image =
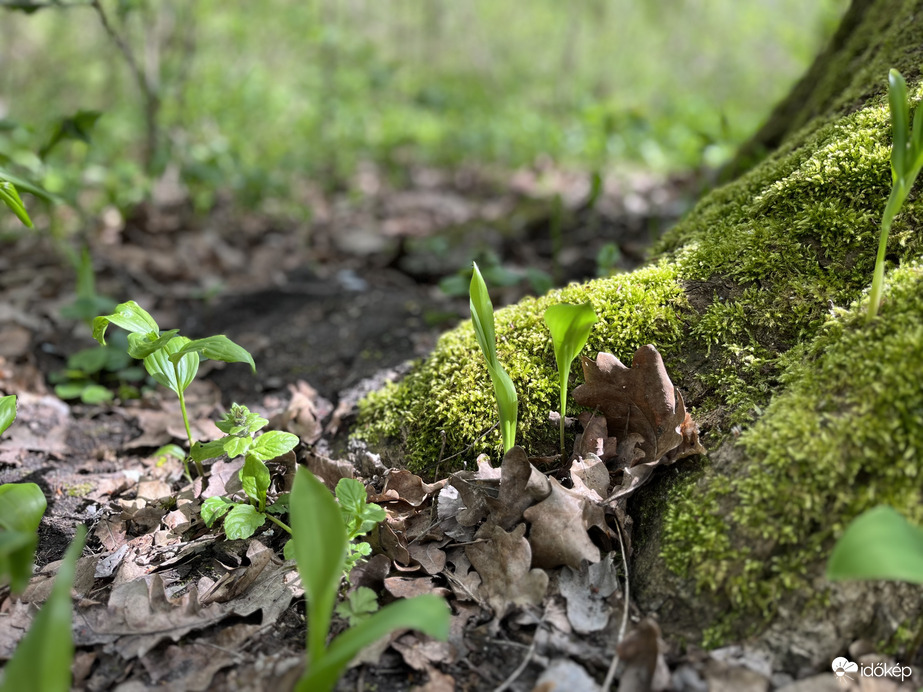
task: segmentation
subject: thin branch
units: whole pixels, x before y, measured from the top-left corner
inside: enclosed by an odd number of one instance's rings
[[[624,639],[628,624],[629,608],[629,600],[630,594],[628,565],[622,533],[622,527],[616,516],[616,524],[622,557],[623,566],[625,574],[624,581],[624,608],[622,621],[620,627],[614,655],[601,688],[602,692],[608,692],[611,687],[619,661],[619,656],[617,650],[617,646]]]

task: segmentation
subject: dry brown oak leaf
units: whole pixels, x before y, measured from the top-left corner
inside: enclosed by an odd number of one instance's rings
[[[573,392],[574,400],[580,405],[598,409],[606,418],[608,435],[614,435],[620,442],[633,439],[644,456],[634,459],[631,465],[654,462],[669,454],[669,462],[704,451],[699,442],[697,427],[687,413],[679,390],[673,386],[659,353],[653,345],[648,344],[637,349],[630,368],[613,355],[601,351],[595,362],[582,356],[585,383],[575,388]]]

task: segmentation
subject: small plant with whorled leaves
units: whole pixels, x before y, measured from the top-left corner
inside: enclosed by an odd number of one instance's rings
[[[598,319],[591,304],[587,303],[576,305],[563,303],[548,307],[544,314],[544,320],[551,334],[559,378],[560,410],[560,445],[562,457],[565,453],[564,436],[568,379],[572,362],[586,344],[590,331]]]
[[[487,367],[493,386],[499,414],[504,453],[515,446],[518,411],[518,397],[511,379],[497,359],[493,307],[486,285],[476,263],[473,263],[473,272],[469,289],[471,317],[477,341],[486,361]]]
[[[337,497],[346,530],[347,540],[347,555],[344,569],[348,580],[351,571],[358,561],[368,556],[371,552],[371,546],[366,542],[356,542],[355,539],[366,534],[387,517],[383,508],[376,504],[367,502],[367,493],[363,484],[359,480],[343,478],[338,481],[335,492]]]
[[[179,330],[173,329],[162,333],[151,315],[132,300],[117,306],[112,314],[96,317],[93,321],[93,337],[105,347],[105,334],[110,322],[128,331],[128,354],[137,359],[142,359],[146,370],[157,382],[174,392],[178,397],[190,449],[195,445],[192,435],[186,409],[184,392],[194,380],[201,358],[230,362],[244,362],[249,364],[254,373],[256,369],[250,353],[223,335],[219,335],[193,340],[177,335]],[[204,470],[200,461],[195,461],[199,476],[204,476]],[[191,480],[188,461],[184,459],[186,477]]]
[[[435,638],[444,640],[448,637],[450,613],[443,599],[434,595],[423,595],[389,604],[353,625],[327,643],[334,607],[347,558],[347,531],[343,521],[343,513],[325,486],[304,468],[298,468],[291,498],[291,517],[294,553],[306,596],[308,615],[307,642],[307,670],[295,687],[298,692],[326,692],[332,689],[352,658],[362,649],[395,630],[407,628],[419,630]]]
[[[891,191],[882,216],[880,236],[870,295],[867,323],[874,319],[879,309],[883,287],[884,261],[887,248],[887,241],[893,220],[903,205],[923,165],[923,107],[918,106],[914,115],[912,131],[909,126],[909,109],[906,83],[900,72],[891,68],[888,79],[889,87],[889,102],[893,137],[891,157],[892,184]]]
[[[279,431],[268,431],[258,436],[254,435],[268,424],[268,420],[250,411],[246,406],[234,404],[221,421],[217,421],[216,426],[226,435],[216,440],[204,443],[196,442],[192,447],[190,455],[197,464],[226,454],[230,458],[244,456],[244,464],[238,474],[247,500],[241,503],[219,496],[207,498],[202,504],[201,515],[207,526],[211,527],[218,519],[224,517],[223,525],[226,536],[231,539],[242,539],[250,537],[268,520],[291,534],[291,528],[273,515],[288,512],[287,497],[282,495],[274,504],[267,506],[267,495],[271,482],[270,472],[265,462],[276,458],[292,450],[298,443],[298,437],[291,433]]]

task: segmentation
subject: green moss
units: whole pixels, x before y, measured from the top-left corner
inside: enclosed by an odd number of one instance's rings
[[[495,312],[498,357],[516,385],[520,402],[519,437],[534,452],[554,451],[557,429],[548,422],[548,412],[557,408],[558,385],[551,337],[542,321],[545,308],[557,302],[591,302],[601,318],[590,335],[586,349],[590,354],[605,349],[630,362],[635,349],[650,342],[665,350],[681,336],[679,313],[685,302],[674,264],[663,263],[626,275],[620,275],[582,285],[573,285]],[[497,413],[489,377],[469,321],[442,336],[432,356],[400,382],[370,396],[361,404],[359,435],[379,445],[391,437],[400,443],[403,464],[413,470],[433,470],[442,450],[445,457],[468,450],[453,463],[457,467],[474,460],[479,452],[501,453],[500,431],[494,430],[484,435],[496,421]],[[575,362],[572,373],[579,373],[579,364]],[[441,431],[445,431],[445,451]]]
[[[821,605],[826,596],[808,584],[850,518],[876,503],[890,503],[912,519],[923,522],[918,459],[923,458],[923,322],[921,263],[923,252],[923,199],[915,192],[896,219],[888,243],[887,289],[880,317],[866,328],[864,298],[871,281],[881,214],[889,192],[889,117],[884,95],[886,71],[893,66],[912,76],[918,74],[919,42],[908,16],[920,3],[880,0],[867,14],[867,26],[844,53],[863,60],[831,70],[839,95],[824,98],[825,112],[809,122],[762,164],[731,184],[710,193],[657,247],[657,265],[624,275],[572,287],[497,312],[498,354],[520,391],[520,439],[534,454],[554,449],[554,429],[545,420],[555,403],[554,357],[541,312],[551,303],[591,301],[601,318],[586,349],[590,355],[605,349],[628,361],[636,347],[651,341],[661,350],[674,382],[686,391],[695,415],[710,424],[709,449],[731,444],[730,425],[745,427],[732,460],[710,468],[700,477],[675,483],[663,517],[662,554],[670,568],[695,580],[699,589],[730,605],[728,619],[704,624],[712,634],[732,631],[731,621],[751,613],[770,619],[783,595],[804,588]],[[497,419],[489,381],[469,323],[442,337],[434,353],[402,382],[373,396],[362,405],[360,435],[378,443],[395,442],[406,467],[433,472],[438,458],[466,450],[460,461],[471,461],[479,451],[500,452],[498,432],[479,438]],[[919,101],[920,85],[910,91]]]
[[[810,592],[810,567],[825,560],[833,541],[853,517],[876,504],[890,504],[914,522],[923,523],[923,486],[919,461],[923,456],[923,392],[918,375],[923,371],[923,262],[910,262],[891,273],[882,318],[865,328],[866,301],[859,301],[829,317],[815,338],[787,353],[782,378],[786,390],[774,398],[761,418],[740,439],[748,460],[729,477],[721,476],[681,485],[672,497],[664,522],[663,554],[672,570],[695,577],[699,588],[725,593],[738,613],[745,609],[771,618],[782,594],[797,589]]]

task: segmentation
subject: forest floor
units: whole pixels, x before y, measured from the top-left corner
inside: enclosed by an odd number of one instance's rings
[[[372,170],[363,171],[357,184],[363,195],[305,193],[312,210],[310,224],[281,223],[222,205],[204,219],[192,214],[183,196],[167,186],[129,219],[104,214],[90,240],[99,294],[138,302],[166,327],[192,338],[223,333],[252,352],[259,370],[205,360],[186,398],[194,434],[201,441],[220,436],[213,422],[235,401],[270,419],[270,428],[295,432],[301,440],[296,456],[332,487],[341,476],[357,476],[387,513],[371,560],[354,570],[352,586],[372,586],[382,602],[425,592],[446,596],[454,611],[449,642],[436,642],[406,631],[364,653],[339,687],[363,690],[595,689],[609,670],[626,612],[634,624],[643,616],[623,601],[624,574],[617,543],[595,568],[549,570],[532,605],[520,598],[537,571],[524,564],[512,592],[470,563],[463,539],[432,521],[445,479],[426,479],[383,467],[374,455],[349,443],[348,432],[362,394],[399,375],[408,360],[427,355],[439,334],[467,315],[467,285],[459,276],[440,291],[438,279],[464,268],[474,254],[504,284],[494,305],[513,302],[534,288],[538,269],[559,284],[597,276],[600,251],[608,242],[620,249],[606,268],[623,272],[641,264],[649,244],[694,202],[700,178],[661,180],[639,175],[607,183],[593,203],[590,177],[551,170],[518,172],[513,178],[419,169],[406,189],[394,190]],[[25,232],[0,256],[0,393],[18,395],[18,418],[0,441],[0,482],[36,482],[48,497],[32,582],[20,600],[4,592],[0,614],[0,658],[8,658],[49,590],[59,560],[80,523],[91,529],[76,578],[74,690],[290,690],[304,666],[305,606],[297,571],[281,558],[283,535],[263,529],[250,539],[233,541],[203,523],[198,510],[203,498],[233,492],[239,462],[215,461],[207,478],[187,483],[179,460],[154,458],[158,447],[186,441],[177,401],[163,387],[143,386],[141,396],[92,405],[54,395],[71,354],[94,345],[87,325],[61,315],[74,300],[74,275],[49,237]],[[622,646],[621,690],[763,690],[789,683],[739,647],[708,653],[658,641],[656,626],[641,624]],[[285,467],[279,464],[274,490],[285,490]],[[653,682],[646,685],[644,669],[657,667]],[[118,375],[102,373],[103,381],[117,387]]]

